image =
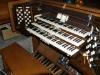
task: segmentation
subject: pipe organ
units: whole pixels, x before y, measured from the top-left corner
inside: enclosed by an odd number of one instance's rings
[[[91,46],[87,43],[91,41],[90,37],[91,39],[90,35],[92,35],[92,22],[94,18],[94,15],[92,18],[90,14],[83,13],[68,9],[66,4],[52,1],[45,1],[41,0],[43,1],[36,1],[32,3],[31,2],[27,3],[21,3],[17,4],[13,7],[14,13],[13,15],[17,18],[14,18],[15,25],[15,29],[20,31],[26,35],[30,35],[29,34],[33,36],[33,41],[34,45],[33,46],[35,50],[34,51],[34,57],[36,57],[38,61],[40,61],[42,65],[43,65],[54,75],[95,75],[95,73],[93,69],[89,66],[90,64],[87,59],[87,56],[84,55],[91,50],[87,49]],[[96,53],[92,51],[92,55]],[[96,45],[96,44],[92,46],[95,47]],[[96,39],[96,37],[92,37],[95,39]],[[88,59],[91,60],[93,59]]]

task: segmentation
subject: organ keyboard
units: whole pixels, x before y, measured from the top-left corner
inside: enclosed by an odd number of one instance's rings
[[[37,15],[34,16],[35,22],[34,22],[30,25],[26,27],[26,30],[35,35],[41,39],[48,44],[52,45],[57,48],[61,51],[65,53],[69,56],[71,56],[75,54],[79,51],[81,45],[84,44],[85,40],[84,38],[88,35],[88,34],[89,33],[84,30],[79,28],[72,25],[68,25],[67,23],[62,22],[59,20],[55,18],[51,18],[51,17],[47,15],[41,16],[41,14]],[[81,35],[83,37],[80,37],[80,33]],[[76,34],[77,32],[78,36]]]
[[[41,29],[38,27],[34,25],[32,25],[31,28],[27,28],[27,32],[28,31],[33,34],[40,38],[45,42],[48,44],[50,44],[57,48],[63,52],[67,54],[68,54],[68,57],[70,55],[71,56],[77,52],[79,51],[79,49],[73,45],[70,44],[62,40],[54,35],[53,35],[46,31]]]
[[[42,15],[34,17],[44,22],[48,23],[52,25],[56,25],[55,26],[63,29],[67,31],[82,37],[84,38],[90,33],[84,30],[74,26],[66,23],[60,22],[60,20],[56,18],[53,18],[47,15]]]
[[[82,38],[79,38],[74,36],[70,34],[65,32],[59,28],[58,28],[55,26],[49,24],[41,21],[40,20],[35,23],[33,23],[31,24],[39,27],[39,28],[47,31],[52,34],[57,36],[58,37],[59,37],[64,40],[70,43],[72,43],[76,46],[80,46],[81,44],[85,42]]]
[[[81,75],[81,73],[84,75],[95,75],[91,70],[88,65],[88,63],[84,64],[83,59],[84,61],[82,54],[84,50],[82,49],[86,43],[86,41],[85,43],[87,37],[90,33],[91,32],[87,31],[88,30],[83,27],[87,25],[87,21],[82,19],[87,15],[83,16],[84,14],[83,13],[79,13],[72,11],[62,8],[65,4],[56,3],[51,1],[37,1],[35,2],[29,6],[31,4],[25,3],[27,4],[19,6],[20,4],[16,5],[23,8],[20,9],[24,11],[23,12],[17,11],[17,13],[22,13],[28,16],[22,16],[23,18],[23,22],[21,22],[20,19],[15,20],[15,23],[16,21],[18,25],[17,27],[15,28],[19,28],[18,26],[20,26],[25,24],[25,30],[33,35],[33,41],[34,53],[34,57],[39,61],[54,75]],[[23,13],[27,10],[26,7],[27,5],[30,9],[27,12],[27,13]],[[16,14],[17,18],[21,17],[20,16]],[[79,19],[79,16],[82,15],[81,19]],[[80,25],[84,25],[84,26],[78,26]],[[24,24],[24,19],[25,21],[25,23]],[[28,13],[29,11],[31,13]],[[30,7],[33,6],[35,7]],[[77,16],[78,14],[78,18]],[[86,23],[84,23],[85,21]],[[73,14],[70,14],[71,13]]]

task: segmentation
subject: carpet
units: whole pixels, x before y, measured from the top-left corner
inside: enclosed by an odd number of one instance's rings
[[[0,33],[0,50],[10,45],[11,45],[11,44],[16,42],[17,43],[24,48],[30,53],[33,53],[33,48],[32,41],[32,37],[27,37],[23,35],[20,34],[9,39],[4,40],[3,36],[2,38],[2,33]],[[0,55],[0,75],[4,75],[1,71],[2,70],[4,69],[3,65],[2,56]],[[5,28],[3,27],[8,27],[6,28],[11,29],[10,24],[11,23],[5,23],[7,24],[0,25],[0,29]]]

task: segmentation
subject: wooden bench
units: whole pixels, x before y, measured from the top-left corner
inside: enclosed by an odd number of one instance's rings
[[[5,70],[6,70],[8,75],[51,75],[49,71],[38,61],[29,53],[24,49],[17,44],[15,43],[7,47],[2,50],[2,55],[4,63]]]

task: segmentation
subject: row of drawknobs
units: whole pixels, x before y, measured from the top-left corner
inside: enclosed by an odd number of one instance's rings
[[[94,62],[97,61],[100,59],[98,57],[99,53],[100,45],[99,47],[100,43],[100,38],[99,40],[100,36],[99,35],[100,33],[96,31],[94,32],[93,30],[93,32],[89,37],[87,40],[86,51],[87,49],[86,54],[88,55],[88,59],[90,64],[90,67],[97,67],[97,64]]]

